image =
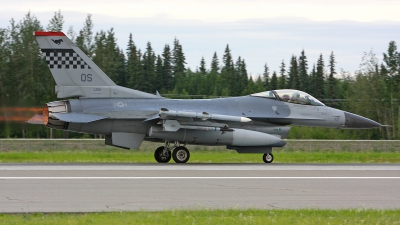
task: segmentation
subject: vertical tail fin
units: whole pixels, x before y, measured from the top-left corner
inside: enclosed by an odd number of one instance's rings
[[[62,98],[72,97],[109,98],[119,97],[142,98],[160,98],[158,96],[135,90],[118,86],[78,47],[62,32],[51,32],[37,31],[34,33],[44,57],[55,80],[57,97]]]

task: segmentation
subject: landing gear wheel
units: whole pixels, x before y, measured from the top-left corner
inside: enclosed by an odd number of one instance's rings
[[[168,163],[170,161],[171,157],[171,151],[167,150],[168,151],[164,152],[164,148],[166,147],[162,146],[160,147],[158,147],[155,151],[154,156],[155,160],[159,163]]]
[[[177,163],[185,163],[189,160],[190,156],[188,149],[182,146],[178,147],[176,147],[173,152],[172,155],[173,160]]]
[[[263,155],[263,161],[266,163],[272,163],[274,159],[274,157],[272,153],[267,153]]]

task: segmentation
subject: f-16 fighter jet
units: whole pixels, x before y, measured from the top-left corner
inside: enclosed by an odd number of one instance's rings
[[[42,119],[45,126],[56,129],[95,134],[101,134],[105,136],[105,144],[126,149],[138,149],[144,140],[160,142],[164,144],[155,150],[154,156],[156,161],[160,163],[168,163],[172,157],[176,163],[186,163],[191,156],[185,144],[198,145],[222,145],[235,150],[239,153],[258,153],[263,155],[262,159],[266,163],[271,163],[274,158],[271,152],[273,147],[282,147],[287,143],[283,140],[287,137],[291,126],[305,126],[339,128],[355,128],[360,129],[381,127],[381,124],[358,115],[325,106],[321,101],[302,91],[288,89],[282,90],[272,90],[240,97],[193,100],[182,100],[168,99],[156,94],[151,94],[123,87],[117,85],[80,49],[63,32],[49,32],[35,31],[35,35],[41,50],[56,83],[55,89],[58,98],[74,98],[69,100],[56,101],[47,103],[44,108]]]

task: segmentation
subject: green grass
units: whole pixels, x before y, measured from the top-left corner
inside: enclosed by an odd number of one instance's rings
[[[90,163],[155,163],[152,151],[138,151],[116,150],[57,150],[55,151],[18,151],[0,152],[0,162],[5,163],[39,162],[48,163],[54,162]],[[396,152],[336,152],[332,151],[322,152],[304,152],[296,151],[298,152],[274,151],[274,163],[400,163],[400,153]],[[235,151],[227,150],[192,150],[189,163],[263,163],[262,158],[262,154],[239,154]]]
[[[285,224],[300,224],[304,225],[315,224],[340,224],[344,225],[349,224],[365,225],[370,224],[400,224],[400,210],[383,210],[361,209],[337,210],[315,210],[311,209],[289,210],[261,210],[249,209],[245,210],[233,209],[228,210],[173,210],[153,212],[147,212],[143,211],[135,212],[86,213],[79,214],[59,213],[54,213],[44,214],[40,213],[28,214],[0,214],[0,224],[27,225],[39,225],[90,224],[188,224],[208,224],[212,225],[217,224],[239,225],[254,224]]]

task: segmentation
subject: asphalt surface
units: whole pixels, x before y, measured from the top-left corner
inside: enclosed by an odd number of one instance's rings
[[[87,212],[110,211],[161,210],[169,209],[258,208],[265,209],[298,208],[318,208],[325,209],[358,208],[400,209],[400,164],[314,164],[304,165],[276,164],[188,164],[184,165],[172,164],[0,164],[0,212]]]

